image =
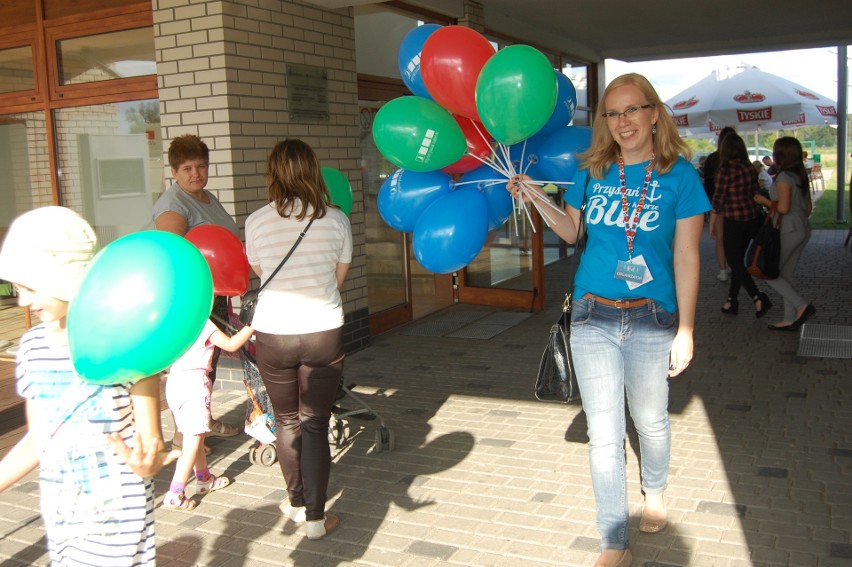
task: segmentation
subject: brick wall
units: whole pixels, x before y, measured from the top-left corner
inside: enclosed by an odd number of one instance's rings
[[[361,178],[353,11],[349,8],[329,11],[295,1],[279,0],[152,0],[164,155],[172,138],[189,132],[201,136],[211,149],[210,179],[207,188],[214,192],[242,229],[246,216],[265,203],[264,171],[267,155],[276,142],[288,137],[303,139],[315,149],[323,165],[339,169],[349,180],[353,190],[352,226],[355,250],[343,295],[349,351],[365,346],[368,338],[363,196]],[[306,65],[327,70],[329,120],[297,121],[290,116],[287,69],[289,64]],[[167,184],[173,181],[166,166]]]

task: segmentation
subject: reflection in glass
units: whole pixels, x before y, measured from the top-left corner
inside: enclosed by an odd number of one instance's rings
[[[577,96],[577,105],[581,107],[586,107],[590,106],[588,95],[588,67],[584,65],[574,66],[570,64],[565,64],[562,69],[562,73],[571,80],[576,90]]]
[[[533,291],[532,273],[533,267],[532,242],[533,230],[525,213],[521,210],[508,219],[504,224],[489,233],[485,246],[477,257],[466,269],[466,285],[473,287],[494,288],[527,291]],[[566,256],[567,246],[561,238],[544,224],[543,262],[545,266]],[[548,185],[554,190],[549,191],[556,205],[561,205],[561,192],[552,185]]]
[[[151,208],[164,187],[164,174],[158,99],[60,109],[55,111],[61,203],[78,211],[92,224],[98,234],[99,244],[103,246],[121,236],[151,227]]]
[[[153,27],[135,29],[94,35],[57,41],[57,57],[60,85],[76,84],[156,74]]]
[[[378,209],[377,200],[379,189],[386,179],[396,168],[382,157],[375,144],[372,134],[372,121],[378,108],[363,106],[361,110],[361,136],[360,140],[365,208],[368,304],[368,311],[372,314],[405,304],[407,300],[407,288],[405,268],[405,257],[404,234],[392,229],[381,219]]]
[[[33,59],[31,45],[0,50],[0,93],[35,90],[35,83],[33,69]]]
[[[53,204],[45,118],[44,111],[0,115],[0,185],[0,238],[15,217],[34,208]]]

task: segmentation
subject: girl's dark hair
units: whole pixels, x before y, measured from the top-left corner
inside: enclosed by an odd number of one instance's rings
[[[775,164],[777,173],[787,171],[795,177],[799,179],[800,190],[804,196],[809,192],[809,178],[804,163],[803,152],[801,144],[796,138],[790,137],[781,137],[776,140],[773,147],[773,160]]]
[[[280,216],[288,217],[297,210],[296,220],[302,221],[311,210],[311,219],[324,217],[331,202],[330,193],[322,176],[320,163],[315,153],[309,145],[298,139],[289,139],[278,143],[273,149],[268,159],[267,170],[268,201],[274,204]]]
[[[729,134],[722,139],[719,151],[720,161],[721,165],[732,160],[739,159],[750,164],[744,140],[739,135],[734,132]]]

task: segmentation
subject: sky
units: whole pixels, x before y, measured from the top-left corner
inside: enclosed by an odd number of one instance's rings
[[[838,97],[837,84],[837,74],[838,64],[836,47],[761,53],[755,53],[634,63],[629,63],[610,59],[606,60],[606,83],[623,73],[635,72],[645,75],[655,87],[663,101],[668,100],[707,76],[714,70],[720,71],[720,78],[724,78],[736,73],[740,65],[745,64],[757,67],[763,71],[783,77],[808,89],[835,101]],[[848,50],[848,56],[852,57],[852,50]]]

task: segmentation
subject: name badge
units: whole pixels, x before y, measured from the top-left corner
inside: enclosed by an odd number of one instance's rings
[[[647,270],[647,266],[640,264],[619,260],[617,264],[617,268],[614,277],[619,280],[625,281],[630,283],[641,284],[645,276]]]

